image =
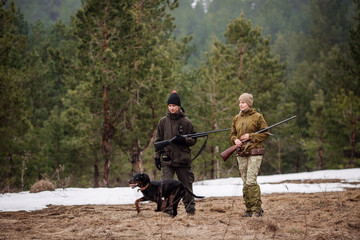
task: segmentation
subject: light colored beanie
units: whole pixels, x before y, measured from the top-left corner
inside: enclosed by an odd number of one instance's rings
[[[253,105],[253,98],[252,94],[246,93],[244,93],[240,95],[239,100],[240,101],[246,102],[250,107]]]

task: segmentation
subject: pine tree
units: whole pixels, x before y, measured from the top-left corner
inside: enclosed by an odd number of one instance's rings
[[[343,159],[342,164],[347,167],[353,167],[358,165],[360,161],[356,157],[359,147],[359,134],[360,112],[360,98],[351,91],[347,93],[343,89],[340,94],[331,100],[331,111],[329,107],[328,112],[329,118],[332,123],[332,126],[336,126],[336,131],[333,131],[332,139],[336,139],[337,144],[336,144],[339,148],[341,156]]]
[[[233,54],[234,60],[231,62],[230,69],[233,74],[233,86],[237,86],[240,81],[244,85],[237,89],[237,95],[239,95],[243,92],[249,92],[254,95],[256,107],[258,110],[270,113],[273,106],[272,102],[278,102],[280,98],[280,94],[283,88],[283,84],[281,79],[283,72],[283,66],[279,63],[279,59],[270,53],[270,37],[264,38],[261,34],[261,29],[258,27],[252,27],[251,21],[245,19],[243,15],[241,17],[236,19],[228,25],[225,35],[229,46]]]
[[[323,169],[325,165],[324,162],[324,153],[326,134],[326,126],[325,128],[326,117],[324,117],[325,103],[324,94],[322,90],[319,90],[317,94],[315,94],[315,99],[311,103],[311,112],[306,113],[306,116],[310,125],[309,130],[308,128],[308,133],[310,137],[308,140],[309,142],[305,143],[304,149],[307,150],[310,159],[314,159],[314,162],[311,162],[309,167],[312,169]],[[315,162],[319,163],[316,167]],[[316,158],[319,161],[315,161]]]
[[[351,88],[354,92],[355,95],[360,95],[360,85],[359,87],[360,81],[360,0],[355,0],[357,1],[353,1],[357,4],[357,13],[358,11],[357,18],[356,16],[357,21],[356,25],[350,29],[350,43],[349,41],[350,48],[350,52],[352,57],[353,63],[350,69],[354,76],[353,84],[354,84]]]
[[[76,34],[81,43],[78,48],[82,71],[87,73],[80,84],[89,90],[90,95],[81,97],[90,105],[90,113],[98,118],[102,112],[103,121],[101,131],[101,151],[104,162],[104,185],[109,186],[109,178],[110,164],[116,151],[131,162],[133,171],[143,171],[142,160],[142,155],[150,146],[159,116],[160,102],[169,94],[170,80],[176,82],[176,71],[181,67],[182,45],[173,41],[169,37],[173,28],[172,19],[166,12],[167,6],[171,9],[177,5],[177,1],[168,4],[161,0],[144,1],[130,0],[118,2],[110,0],[102,2],[89,0],[85,2],[82,8],[76,15]]]
[[[212,51],[208,58],[207,65],[202,68],[200,86],[202,86],[201,93],[202,99],[203,117],[214,129],[218,126],[225,126],[230,127],[232,119],[239,111],[237,100],[241,93],[246,92],[252,93],[254,97],[254,107],[264,115],[266,120],[272,122],[275,116],[276,108],[272,103],[280,101],[280,96],[283,86],[281,79],[283,72],[283,68],[276,57],[272,56],[270,52],[270,39],[262,37],[261,29],[257,27],[253,27],[251,22],[242,15],[235,19],[228,24],[225,34],[227,45],[216,40],[213,45]],[[215,165],[215,161],[211,161],[210,171],[214,173]],[[210,177],[214,177],[213,173]]]
[[[19,11],[15,9],[13,2],[8,9],[4,8],[4,1],[0,1],[0,6],[0,86],[0,104],[1,108],[0,115],[0,132],[1,138],[0,142],[1,180],[0,190],[6,188],[8,192],[12,188],[20,187],[20,178],[16,178],[20,175],[21,158],[24,154],[23,150],[19,144],[29,127],[28,121],[29,113],[26,103],[26,92],[24,86],[26,75],[24,74],[27,70],[24,66],[25,52],[27,45],[27,25]]]

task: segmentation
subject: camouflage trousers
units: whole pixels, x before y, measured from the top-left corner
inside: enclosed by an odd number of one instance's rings
[[[174,177],[175,173],[176,173],[178,180],[182,182],[186,188],[187,188],[192,191],[193,191],[192,186],[195,177],[191,167],[175,167],[168,165],[163,165],[162,168],[162,179],[165,180],[170,180],[174,179]],[[195,212],[195,204],[194,197],[189,194],[185,194],[185,195],[182,201],[183,201],[186,211],[186,212],[193,213]],[[166,209],[170,211],[171,208]]]
[[[259,185],[257,183],[257,178],[261,165],[263,157],[261,154],[257,156],[243,157],[238,156],[237,159],[240,173],[243,183],[243,198],[245,202],[246,212],[251,214],[254,213],[258,213],[262,211],[261,206],[262,203],[261,198],[261,194]]]

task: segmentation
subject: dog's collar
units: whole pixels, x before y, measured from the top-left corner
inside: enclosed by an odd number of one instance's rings
[[[143,191],[149,186],[149,182],[147,185],[142,188],[138,189],[138,191]]]

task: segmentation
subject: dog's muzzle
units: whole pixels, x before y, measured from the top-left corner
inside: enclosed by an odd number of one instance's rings
[[[130,180],[128,182],[129,185],[132,189],[138,186],[138,183],[136,182],[134,182]]]

